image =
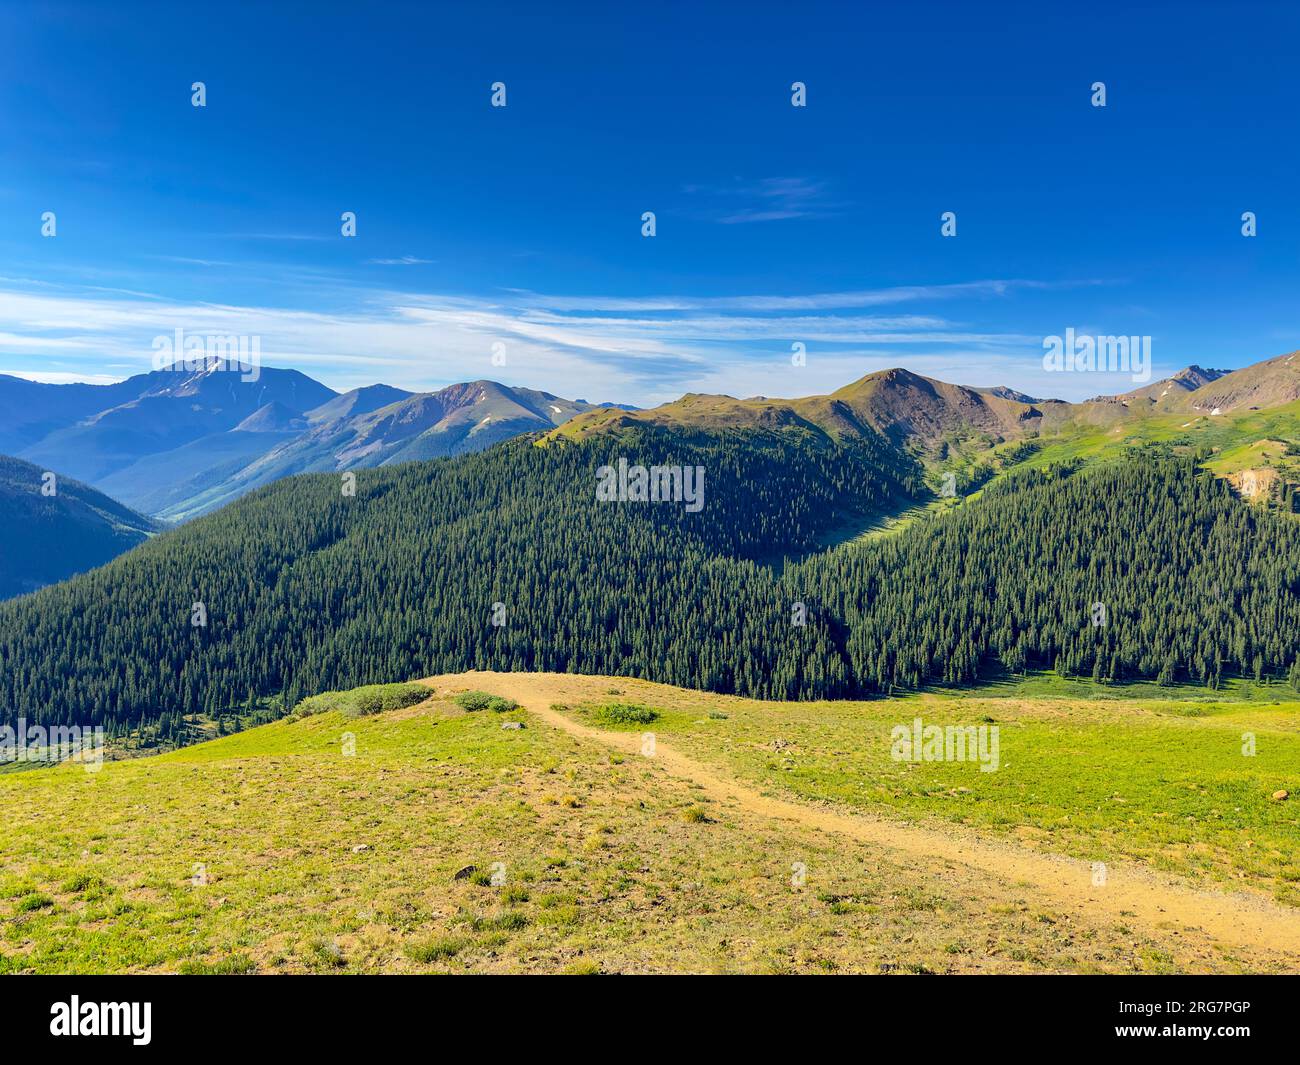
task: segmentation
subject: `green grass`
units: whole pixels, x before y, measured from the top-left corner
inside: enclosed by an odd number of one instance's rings
[[[467,713],[444,695],[402,712],[345,717],[346,708],[287,720],[152,758],[107,763],[93,775],[71,765],[0,777],[7,829],[0,836],[0,972],[358,973],[375,972],[1039,972],[1232,971],[1277,968],[1277,960],[1201,948],[1192,937],[1077,915],[1060,921],[1015,884],[844,840],[712,802],[646,757],[611,758],[607,746],[531,722],[527,730],[503,731],[494,715]],[[913,818],[951,819],[996,833],[1032,832],[1032,845],[1099,859],[1126,855],[1178,870],[1276,887],[1294,882],[1297,805],[1259,799],[1279,779],[1295,790],[1298,730],[1295,704],[1135,700],[1115,705],[1067,700],[928,696],[871,703],[762,704],[619,680],[627,704],[656,708],[655,732],[666,742],[775,791]],[[938,721],[994,718],[1003,731],[1003,769],[992,775],[954,766],[900,767],[880,751],[890,723],[916,714]],[[576,706],[606,706],[609,678],[572,678]],[[1259,754],[1249,761],[1224,750],[1246,728],[1256,732]],[[792,862],[806,870],[806,885],[791,884]],[[455,877],[469,865],[486,875]]]
[[[456,937],[440,937],[423,942],[412,944],[407,948],[407,953],[414,961],[424,964],[449,960],[470,945],[470,939]]]
[[[1287,684],[1275,679],[1260,682],[1239,678],[1225,678],[1218,689],[1187,683],[1161,685],[1153,681],[1129,681],[1114,684],[1095,681],[1088,677],[1067,677],[1048,671],[1029,671],[1024,674],[1012,674],[988,678],[976,688],[949,688],[935,686],[927,690],[937,694],[960,698],[979,698],[1066,699],[1111,702],[1132,702],[1138,700],[1158,700],[1196,705],[1201,703],[1214,704],[1226,702],[1272,704],[1300,700],[1300,694]]]
[[[765,968],[773,956],[799,969],[806,936],[822,937],[789,889],[786,854],[793,845],[828,877],[849,881],[914,875],[892,866],[843,855],[829,841],[776,838],[763,829],[709,825],[707,839],[677,816],[690,794],[643,763],[611,764],[603,749],[543,728],[504,733],[496,720],[436,699],[413,714],[345,718],[339,710],[281,722],[154,758],[110,763],[95,775],[69,766],[4,778],[0,799],[11,812],[0,847],[0,970],[34,972],[174,971],[183,973],[441,971],[563,971],[572,966],[609,972],[716,969],[722,958],[749,971]],[[927,933],[903,924],[826,948],[846,968],[880,954],[939,956]],[[467,864],[486,871],[499,861],[506,876],[501,887],[454,877]],[[1042,943],[1045,956],[1061,957],[1065,944]],[[343,733],[352,734],[356,753],[344,755]],[[956,900],[946,936],[963,915]],[[702,913],[713,914],[706,935],[698,927]]]
[[[177,968],[181,975],[247,975],[256,972],[256,964],[245,955],[233,955],[212,962],[196,961],[185,961]]]
[[[1195,412],[1149,414],[1100,425],[1070,422],[1036,439],[1009,442],[986,449],[956,447],[944,461],[931,462],[931,478],[936,484],[943,471],[953,471],[961,478],[981,467],[990,467],[994,480],[1027,469],[1078,461],[1089,465],[1120,460],[1130,449],[1158,446],[1181,452],[1202,452],[1209,455],[1203,466],[1221,477],[1251,467],[1273,467],[1294,484],[1300,481],[1300,457],[1286,455],[1286,444],[1300,444],[1300,401],[1260,411],[1237,411],[1217,416]],[[1258,447],[1262,440],[1276,443]],[[978,497],[979,491],[966,494]]]
[[[692,694],[665,701],[655,731],[660,740],[755,783],[809,800],[828,801],[903,818],[954,822],[1090,861],[1138,860],[1161,870],[1222,884],[1256,886],[1293,905],[1300,905],[1300,802],[1272,800],[1278,789],[1300,794],[1300,701],[1291,689],[1238,682],[1219,692],[1140,685],[1107,690],[1099,700],[1087,683],[1037,675],[974,691],[924,694],[865,702],[770,703]],[[891,729],[920,717],[925,724],[998,726],[1000,768],[984,773],[976,762],[896,762],[891,756]],[[1254,737],[1254,755],[1243,754],[1248,734]],[[726,718],[712,715],[724,706]]]

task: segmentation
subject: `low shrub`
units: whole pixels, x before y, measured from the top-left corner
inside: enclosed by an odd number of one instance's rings
[[[407,707],[423,701],[433,693],[426,685],[415,683],[395,683],[365,686],[349,690],[326,692],[304,698],[294,708],[293,715],[295,719],[339,710],[348,719]]]
[[[611,703],[599,707],[595,713],[596,717],[607,724],[622,725],[634,724],[641,725],[648,724],[658,719],[659,715],[658,711],[639,704]]]
[[[468,712],[475,712],[485,710],[501,713],[517,709],[519,704],[510,699],[475,690],[460,693],[452,700]]]

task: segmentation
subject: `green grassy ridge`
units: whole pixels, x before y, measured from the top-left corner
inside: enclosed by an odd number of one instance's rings
[[[6,520],[0,528],[0,599],[18,596],[104,564],[158,533],[158,523],[83,483],[42,466],[0,454],[0,503]],[[47,478],[53,475],[53,495],[46,495]]]
[[[812,801],[838,803],[889,816],[953,822],[976,829],[1031,838],[1037,846],[1091,862],[1140,861],[1157,869],[1222,885],[1260,887],[1290,905],[1300,905],[1300,801],[1300,700],[1131,698],[1099,702],[1028,695],[1028,686],[992,697],[977,690],[954,695],[926,693],[869,701],[778,703],[690,696],[676,706],[650,700],[660,714],[651,731],[662,741],[762,787]],[[894,762],[889,733],[896,725],[910,727],[916,717],[935,725],[995,725],[999,727],[1000,768],[986,774],[973,762]],[[1256,754],[1243,755],[1244,734],[1254,734]],[[1288,790],[1294,798],[1283,803],[1271,799],[1277,790]]]
[[[253,697],[282,696],[291,705],[304,695],[387,678],[484,668],[566,669],[579,661],[604,672],[661,668],[666,680],[728,688],[737,669],[748,686],[793,674],[808,648],[773,645],[762,629],[778,605],[770,573],[755,573],[753,558],[811,547],[822,530],[898,496],[915,471],[880,444],[838,449],[799,437],[759,431],[683,439],[647,431],[633,443],[598,441],[543,450],[515,441],[476,455],[360,471],[356,496],[342,496],[337,476],[322,474],[281,480],[216,513],[166,533],[110,565],[18,604],[0,604],[0,654],[11,666],[0,673],[0,714],[63,712],[94,723],[110,713],[120,722],[196,710],[214,716]],[[702,465],[708,469],[708,511],[703,514],[671,506],[603,505],[596,500],[597,471],[620,456],[641,464]],[[617,633],[612,604],[630,601],[635,625]],[[738,613],[729,604],[750,588],[764,607]],[[487,621],[496,601],[509,608],[509,625],[497,627]],[[195,599],[208,605],[208,624],[190,624]],[[721,630],[744,646],[744,655],[726,653]],[[116,668],[87,671],[89,661],[109,662]],[[439,559],[437,579],[428,579],[429,559]],[[671,620],[672,625],[646,623],[645,614]]]
[[[105,765],[97,775],[66,765],[42,773],[0,781],[6,799],[24,807],[7,832],[0,897],[20,901],[38,892],[54,895],[54,905],[42,909],[40,929],[5,921],[0,953],[21,969],[12,948],[36,937],[27,961],[43,972],[109,972],[202,962],[200,955],[240,958],[273,926],[300,927],[306,969],[315,970],[310,941],[351,924],[319,887],[341,873],[377,893],[387,875],[350,851],[357,841],[393,854],[412,850],[395,818],[386,816],[378,827],[374,817],[388,801],[412,815],[408,782],[377,783],[374,774],[385,765],[412,768],[442,761],[471,762],[486,791],[495,772],[514,763],[512,744],[462,721],[395,720],[383,714],[354,721],[335,710],[294,721],[286,720],[151,758]],[[512,800],[485,794],[473,816],[506,832]],[[447,848],[440,863],[448,880],[462,856],[446,826],[436,836]],[[98,886],[91,891],[61,891],[58,886],[74,875],[93,877]],[[195,865],[204,866],[212,882],[198,890],[192,882]],[[352,731],[356,756],[342,756],[343,731]],[[331,922],[311,911],[323,907],[335,912]],[[97,817],[87,820],[85,807],[93,802]],[[291,889],[298,899],[290,905],[282,893]]]
[[[1300,401],[1260,411],[1233,411],[1219,416],[1193,412],[1135,414],[1131,417],[1104,425],[1070,422],[1042,436],[1007,442],[985,450],[956,447],[947,459],[930,462],[932,486],[937,486],[944,472],[952,471],[960,478],[971,478],[976,469],[989,465],[993,479],[1054,464],[1080,462],[1089,465],[1122,460],[1132,448],[1173,448],[1214,454],[1204,464],[1215,473],[1236,472],[1231,456],[1244,454],[1261,439],[1300,443]],[[1248,464],[1274,465],[1293,478],[1300,472],[1300,462],[1264,462]]]
[[[0,781],[0,798],[12,812],[0,850],[0,971],[58,973],[165,971],[189,974],[412,972],[829,971],[1182,971],[1177,947],[1138,930],[1065,926],[996,882],[950,883],[883,855],[768,822],[742,824],[641,760],[613,761],[601,747],[544,727],[504,732],[497,715],[463,712],[442,695],[411,714],[382,713],[352,720],[335,711],[274,723],[148,759],[108,764],[96,775],[68,766]],[[807,888],[792,890],[790,862],[797,859],[809,867]],[[1234,972],[1249,961],[1224,955],[1213,967]],[[492,882],[495,862],[503,865],[505,884]],[[341,754],[348,733],[356,754]]]

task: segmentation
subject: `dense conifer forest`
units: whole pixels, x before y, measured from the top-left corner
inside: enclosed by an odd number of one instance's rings
[[[1300,647],[1300,528],[1293,521],[1237,500],[1224,483],[1197,469],[1194,460],[1149,452],[1088,471],[1065,465],[1000,482],[954,512],[862,549],[848,548],[816,556],[788,576],[822,601],[828,614],[848,631],[844,647],[853,683],[862,692],[917,687],[929,682],[970,684],[993,662],[1014,673],[1031,666],[1110,682],[1146,678],[1218,685],[1226,674],[1273,678],[1290,671]]]
[[[8,720],[97,722],[118,729],[186,714],[291,706],[314,692],[472,668],[622,674],[709,690],[779,698],[833,697],[977,680],[983,671],[1041,666],[1109,681],[1144,677],[1215,684],[1228,674],[1281,677],[1293,671],[1300,642],[1300,532],[1290,520],[1244,504],[1190,460],[1149,451],[1093,470],[1060,467],[993,483],[978,497],[882,538],[824,546],[856,520],[926,496],[918,466],[882,440],[867,438],[842,446],[807,430],[681,432],[648,427],[545,447],[523,438],[476,455],[357,472],[356,495],[345,494],[340,475],[314,475],[281,481],[207,517],[159,536],[99,570],[0,606],[0,711]],[[623,457],[631,464],[703,466],[705,506],[695,514],[680,503],[597,502],[597,470]]]

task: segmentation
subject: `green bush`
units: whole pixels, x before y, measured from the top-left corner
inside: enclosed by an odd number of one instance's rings
[[[459,694],[454,697],[453,701],[467,711],[474,712],[486,709],[493,697],[488,693],[475,690],[471,690]]]
[[[366,716],[380,712],[383,708],[382,698],[377,692],[371,691],[357,693],[354,705],[359,716]]]
[[[596,716],[605,723],[619,725],[637,724],[641,725],[648,724],[658,719],[659,715],[658,711],[639,704],[611,703],[599,707],[596,712]]]
[[[518,708],[519,704],[512,700],[481,691],[471,690],[455,696],[453,701],[469,712],[488,710],[499,713],[507,712]]]
[[[298,718],[339,710],[345,717],[354,718],[402,708],[422,702],[432,694],[431,688],[413,682],[364,686],[346,691],[327,692],[303,698],[294,708],[293,717]]]

